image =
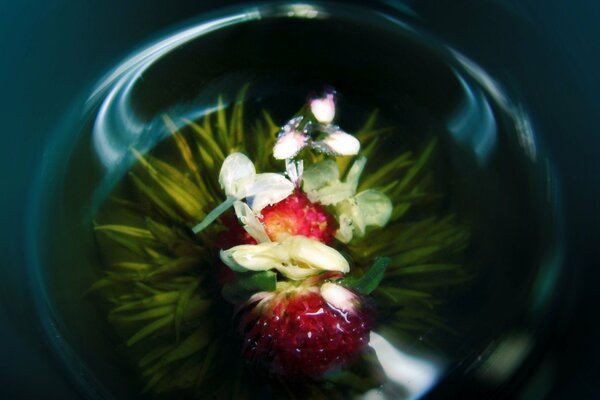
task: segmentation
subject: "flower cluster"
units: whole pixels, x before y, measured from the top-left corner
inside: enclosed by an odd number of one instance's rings
[[[340,128],[336,94],[332,90],[310,100],[299,112],[273,129],[275,118],[266,110],[250,122],[245,116],[247,87],[243,87],[231,107],[220,106],[197,121],[175,121],[163,116],[172,137],[147,154],[131,149],[138,162],[94,216],[94,229],[103,264],[101,274],[87,292],[98,297],[115,335],[124,341],[118,348],[143,381],[144,389],[158,397],[261,398],[355,397],[384,384],[386,365],[375,330],[392,334],[390,344],[395,337],[420,337],[446,325],[443,316],[437,314],[438,293],[451,294],[449,288],[474,278],[460,260],[469,260],[463,252],[469,245],[470,231],[453,213],[448,215],[437,188],[434,160],[438,141],[433,136],[420,151],[402,151],[394,136],[378,126],[375,110],[357,132]]]
[[[346,156],[356,155],[360,150],[360,142],[353,136],[345,132],[332,123],[335,116],[335,92],[330,90],[321,98],[315,98],[310,101],[310,116],[297,116],[288,121],[281,130],[273,150],[273,156],[277,159],[289,159],[297,156],[300,151],[306,147],[310,147],[316,150],[329,155]]]
[[[240,292],[247,294],[241,306],[240,332],[245,335],[244,354],[248,360],[264,365],[271,373],[289,376],[317,377],[325,372],[348,365],[367,344],[372,320],[369,307],[364,304],[366,294],[346,283],[344,278],[351,270],[351,262],[331,244],[335,237],[340,244],[348,243],[356,236],[363,236],[368,227],[383,227],[391,217],[392,203],[383,193],[370,189],[358,192],[359,181],[367,161],[360,153],[360,143],[356,138],[332,123],[335,116],[335,93],[329,90],[323,97],[310,100],[310,113],[294,117],[282,127],[273,149],[273,158],[285,160],[285,173],[257,173],[252,161],[244,154],[232,153],[223,162],[218,180],[227,198],[193,229],[197,234],[232,206],[239,222],[247,234],[245,241],[220,250],[220,260],[238,277],[225,284],[224,291],[232,301],[238,301]],[[357,156],[343,180],[334,156]],[[304,161],[298,158],[303,150],[321,152],[324,157],[304,170]]]

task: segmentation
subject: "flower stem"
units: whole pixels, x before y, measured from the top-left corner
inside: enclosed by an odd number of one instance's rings
[[[204,220],[192,228],[192,230],[196,235],[207,227],[216,219],[222,214],[230,208],[238,199],[233,196],[228,196],[227,199],[211,211],[204,219]]]

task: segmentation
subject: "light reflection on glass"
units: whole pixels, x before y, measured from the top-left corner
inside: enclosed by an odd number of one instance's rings
[[[464,70],[468,72],[469,76],[476,80],[479,85],[491,96],[496,103],[506,110],[510,108],[509,105],[510,104],[504,91],[496,81],[478,65],[458,52],[450,50],[456,60]]]
[[[532,349],[534,344],[530,335],[519,332],[514,332],[506,336],[499,341],[490,345],[491,349],[491,353],[477,368],[477,374],[481,380],[490,385],[499,385],[507,381],[522,363]]]
[[[288,10],[286,14],[288,17],[292,17],[301,18],[311,19],[319,17],[322,18],[326,16],[323,10],[319,9],[312,5],[308,4],[293,4],[288,6],[287,5]]]
[[[459,53],[451,50],[455,59],[476,82],[485,90],[485,94],[479,90],[473,91],[473,85],[469,86],[462,77],[457,74],[457,78],[465,93],[465,98],[459,109],[455,112],[448,125],[455,138],[461,143],[474,145],[479,161],[485,161],[481,156],[486,156],[495,144],[495,126],[491,109],[485,97],[487,95],[509,115],[513,118],[517,138],[527,157],[533,162],[538,162],[538,151],[533,128],[529,116],[522,106],[513,104],[498,83],[476,64]],[[494,133],[490,129],[490,125],[494,125]]]
[[[419,397],[426,393],[435,383],[438,379],[442,371],[441,365],[437,364],[431,360],[427,360],[406,354],[390,343],[383,336],[371,331],[370,341],[370,345],[375,351],[382,367],[390,382],[402,388],[405,394],[403,398],[410,399],[414,399]],[[386,386],[382,390],[372,391],[365,396],[366,399],[373,399],[388,398],[385,396]]]
[[[515,121],[515,126],[518,140],[525,153],[531,161],[536,162],[538,158],[538,152],[532,125],[525,111],[521,106],[513,114]]]
[[[463,90],[464,97],[460,105],[455,111],[448,122],[448,128],[455,140],[459,143],[473,150],[476,157],[480,165],[485,165],[486,162],[497,143],[497,131],[495,118],[490,106],[486,99],[484,94],[479,90],[467,84],[463,78],[457,74],[457,78]]]
[[[256,11],[242,13],[208,22],[183,31],[157,43],[138,53],[124,62],[111,73],[97,88],[88,100],[88,104],[93,104],[105,91],[110,90],[102,102],[93,130],[93,139],[100,161],[109,169],[122,161],[132,144],[136,144],[141,134],[152,129],[151,122],[139,119],[132,110],[131,103],[131,97],[132,89],[146,70],[152,66],[156,61],[169,52],[185,43],[209,32],[237,23],[260,18],[260,14]]]
[[[86,102],[91,105],[101,102],[93,128],[93,143],[99,159],[106,169],[115,173],[117,169],[126,168],[130,147],[135,146],[138,151],[145,152],[166,134],[161,118],[144,119],[135,113],[132,100],[134,88],[152,66],[167,54],[185,44],[203,35],[232,25],[263,18],[271,15],[285,15],[289,17],[309,19],[328,17],[324,11],[314,6],[306,4],[293,4],[272,8],[250,8],[238,14],[209,21],[174,34],[136,53],[113,70],[96,88]],[[192,120],[204,114],[217,105],[193,104],[176,105],[177,110],[169,109],[168,111],[181,117]]]

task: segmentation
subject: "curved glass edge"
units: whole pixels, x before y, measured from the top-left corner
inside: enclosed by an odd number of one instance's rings
[[[41,200],[53,171],[57,170],[63,161],[57,155],[54,159],[49,157],[44,161],[29,197],[30,211],[27,216],[26,229],[26,242],[29,249],[27,267],[36,308],[39,321],[48,343],[70,376],[74,377],[88,399],[109,399],[113,398],[109,390],[95,378],[93,372],[88,369],[85,363],[63,339],[62,330],[46,290],[41,273],[43,263],[38,252],[39,241],[38,224],[46,215]],[[77,108],[71,114],[84,115],[89,105],[101,98],[117,94],[116,90],[123,89],[123,83],[130,74],[137,74],[159,57],[188,41],[219,29],[223,29],[232,25],[265,18],[315,18],[338,14],[340,8],[328,12],[327,3],[314,2],[285,4],[277,3],[269,3],[253,7],[235,8],[201,16],[197,20],[218,18],[207,23],[179,31],[163,41],[158,42],[122,62],[99,83],[85,102],[86,109]],[[552,254],[544,255],[544,261],[534,289],[535,295],[531,304],[531,313],[537,315],[540,308],[544,308],[550,300],[562,273],[561,269],[564,252],[562,245],[563,214],[560,205],[560,187],[550,159],[546,158],[541,164],[548,181],[549,201],[553,204],[552,219],[555,224],[554,235],[546,239],[554,244]],[[516,334],[507,338],[503,345],[497,347],[497,352],[505,354],[506,346],[519,349],[519,357],[512,357],[510,376],[523,361],[522,356],[527,357],[538,345]],[[70,126],[61,126],[54,134],[55,142],[49,147],[65,149],[72,140]],[[381,17],[406,29],[408,25],[395,17],[370,11],[372,16]],[[457,60],[467,60],[459,56],[458,52],[448,49],[448,54],[453,54]],[[530,143],[530,136],[524,135],[525,143]],[[47,154],[54,154],[51,150]],[[512,346],[515,342],[519,346]]]

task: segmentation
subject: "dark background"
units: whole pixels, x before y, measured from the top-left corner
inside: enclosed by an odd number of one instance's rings
[[[552,134],[544,138],[556,163],[562,185],[566,223],[566,260],[568,279],[558,300],[565,303],[565,315],[556,315],[567,323],[557,326],[550,345],[520,384],[510,387],[530,399],[524,390],[529,382],[549,388],[548,397],[559,399],[598,399],[600,376],[600,357],[596,338],[600,337],[597,308],[600,290],[600,258],[598,249],[600,222],[600,159],[597,155],[600,143],[598,129],[600,78],[600,3],[586,0],[429,1],[405,1],[419,13],[430,30],[491,70],[492,75],[512,74],[525,80],[532,100],[540,108],[534,112],[545,116],[540,124],[553,127]],[[76,390],[51,356],[37,325],[25,269],[26,257],[23,241],[26,204],[35,170],[39,166],[50,133],[76,99],[89,92],[100,77],[129,53],[143,44],[204,11],[240,2],[130,0],[125,2],[92,0],[26,0],[11,2],[0,2],[0,114],[2,123],[0,212],[0,361],[0,398],[79,398]],[[514,61],[504,68],[498,66],[498,57]],[[535,374],[549,364],[553,366],[551,374]],[[399,3],[387,2],[384,8],[403,8]],[[513,394],[503,393],[499,396],[512,398]]]

